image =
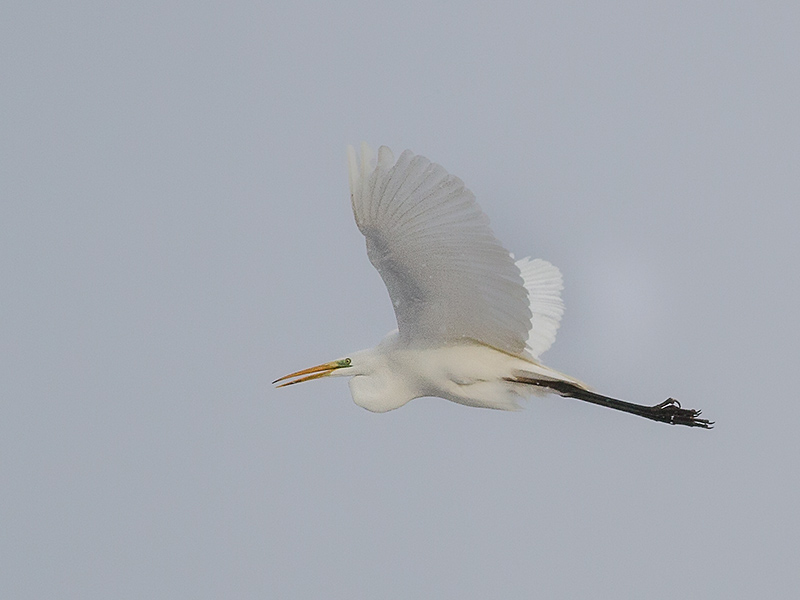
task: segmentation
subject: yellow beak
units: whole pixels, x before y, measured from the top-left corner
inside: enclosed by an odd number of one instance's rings
[[[337,369],[350,366],[351,362],[349,358],[318,365],[286,375],[272,382],[274,384],[284,381],[286,382],[276,386],[278,388],[328,376]],[[293,378],[298,378],[291,381],[285,381]]]

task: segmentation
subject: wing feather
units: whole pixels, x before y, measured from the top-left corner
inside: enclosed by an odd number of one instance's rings
[[[559,269],[545,260],[524,258],[516,262],[524,281],[524,285],[528,293],[532,317],[527,343],[528,352],[536,359],[551,346],[555,339],[564,311],[564,304],[561,298],[561,292],[563,288],[563,281]]]
[[[460,179],[448,174],[444,168],[408,151],[403,152],[396,160],[388,148],[380,147],[375,164],[372,152],[364,143],[360,163],[354,149],[348,147],[351,199],[356,222],[365,239],[369,258],[384,280],[394,307],[401,339],[419,345],[454,343],[468,339],[475,340],[512,354],[524,355],[532,318],[528,296],[519,268],[491,231],[488,218],[482,213],[473,196]]]

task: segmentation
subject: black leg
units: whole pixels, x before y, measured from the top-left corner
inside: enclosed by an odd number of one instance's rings
[[[505,378],[507,381],[540,387],[553,391],[565,397],[569,397],[632,414],[656,421],[693,427],[712,428],[714,422],[698,418],[702,411],[691,409],[683,409],[677,400],[670,398],[659,404],[652,406],[641,405],[627,402],[608,397],[589,391],[569,382],[530,378],[522,375],[510,378]]]

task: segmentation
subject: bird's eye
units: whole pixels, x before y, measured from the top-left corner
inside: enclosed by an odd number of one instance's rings
[[[345,367],[346,367],[350,366],[352,361],[351,360],[350,358],[346,358],[340,361],[339,362],[340,366]]]

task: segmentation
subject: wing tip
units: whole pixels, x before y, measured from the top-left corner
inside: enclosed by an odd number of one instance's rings
[[[372,167],[373,159],[373,151],[366,141],[361,141],[361,177],[363,181],[368,177]]]
[[[380,146],[377,155],[377,164],[375,164],[375,154],[368,142],[362,141],[360,145],[360,161],[358,153],[353,145],[347,145],[346,149],[347,153],[349,180],[351,190],[351,194],[355,192],[359,185],[368,178],[377,165],[388,170],[395,162],[394,156],[390,148],[386,146]]]
[[[524,282],[524,286],[528,293],[529,307],[532,314],[531,327],[528,333],[526,348],[533,357],[537,358],[550,348],[556,337],[565,308],[561,293],[563,289],[563,276],[558,268],[545,260],[526,257],[516,261]]]

